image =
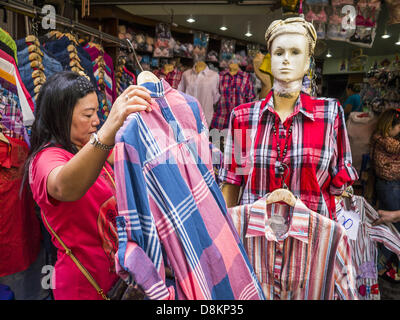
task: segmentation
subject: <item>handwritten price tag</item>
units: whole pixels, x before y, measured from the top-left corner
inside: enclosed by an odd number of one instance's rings
[[[341,211],[337,213],[337,221],[345,228],[348,238],[352,240],[356,240],[357,238],[359,225],[360,223],[360,218],[358,214],[352,211],[341,210]]]

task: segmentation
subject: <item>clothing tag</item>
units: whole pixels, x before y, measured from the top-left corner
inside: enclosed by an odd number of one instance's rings
[[[337,213],[337,221],[345,228],[348,238],[352,240],[356,240],[357,238],[359,225],[360,223],[360,218],[358,214],[353,211],[341,210]]]
[[[276,234],[277,238],[279,238],[284,234],[286,233],[288,229],[288,224],[287,226],[285,218],[279,215],[275,215],[268,219],[267,225],[268,224],[274,232]]]

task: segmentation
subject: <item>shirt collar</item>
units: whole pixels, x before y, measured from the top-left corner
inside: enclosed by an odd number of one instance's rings
[[[202,71],[201,70],[198,74],[195,69],[195,64],[192,68],[192,72],[197,75],[204,74],[209,70],[209,68],[207,65]]]
[[[171,90],[171,87],[168,82],[163,79],[159,80],[161,81],[155,83],[153,82],[147,82],[140,85],[150,90],[150,96],[153,98],[157,98],[165,96],[166,93]]]
[[[290,223],[288,231],[283,237],[285,238],[289,236],[308,244],[309,231],[310,211],[298,197],[294,207],[284,204],[280,204],[276,203],[267,205],[266,200],[269,194],[266,195],[266,196],[260,199],[250,206],[249,214],[248,227],[246,233],[246,237],[252,237],[265,236],[268,241],[278,241],[277,237],[272,229],[268,224],[268,220],[272,217],[277,206],[283,206],[283,210],[290,210]]]
[[[229,69],[227,69],[221,72],[222,75],[228,75],[232,77],[234,77],[238,75],[242,76],[244,72],[239,68],[238,72],[233,76],[229,73]]]
[[[300,112],[310,119],[310,120],[314,121],[314,102],[310,96],[306,92],[301,91],[299,96],[295,104],[294,110],[293,114]],[[260,112],[260,119],[267,110],[275,114],[274,103],[273,94],[273,90],[272,88],[261,105]]]

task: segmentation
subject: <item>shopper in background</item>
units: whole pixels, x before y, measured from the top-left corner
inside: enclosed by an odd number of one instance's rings
[[[378,209],[378,213],[380,217],[380,218],[373,222],[373,224],[374,226],[386,223],[396,223],[400,222],[400,210],[393,211],[379,210]]]
[[[392,222],[395,227],[400,231],[400,221],[399,217],[400,205],[400,141],[397,137],[400,132],[400,108],[396,109],[386,109],[380,116],[374,133],[371,139],[371,144],[370,157],[375,176],[375,193],[378,201],[379,213],[381,218],[374,222],[376,224]],[[393,253],[381,245],[379,245],[378,268],[381,291],[383,296],[389,298],[394,291],[398,292],[400,281],[400,266],[398,257]]]
[[[397,137],[400,132],[400,109],[386,109],[380,116],[375,130],[371,138],[371,148],[370,155],[376,178],[376,193],[380,209],[389,211],[400,210],[400,141]],[[400,226],[397,228],[400,230]]]
[[[361,89],[359,84],[355,83],[351,83],[347,85],[346,90],[347,98],[343,104],[344,108],[345,118],[347,120],[351,112],[361,112],[362,110],[362,105],[360,93]]]
[[[24,183],[28,183],[34,199],[40,208],[44,224],[52,236],[52,240],[58,251],[52,282],[54,299],[102,299],[102,297],[78,268],[59,241],[55,234],[60,238],[87,270],[105,293],[112,287],[118,278],[115,269],[114,255],[117,248],[117,238],[115,220],[117,213],[112,165],[114,161],[112,150],[116,133],[130,113],[146,110],[150,111],[150,95],[144,87],[130,86],[117,98],[106,121],[97,133],[97,127],[100,122],[97,114],[98,100],[94,86],[84,77],[68,71],[55,74],[42,86],[38,98],[31,138],[31,151],[25,166]]]

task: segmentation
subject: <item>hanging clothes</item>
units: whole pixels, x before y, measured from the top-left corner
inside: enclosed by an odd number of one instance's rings
[[[151,113],[137,113],[130,115],[124,125],[117,133],[115,149],[115,173],[117,192],[118,215],[116,219],[119,239],[118,259],[122,269],[129,272],[150,298],[165,299],[174,299],[173,288],[167,288],[165,283],[162,247],[165,251],[166,257],[175,276],[178,299],[263,299],[262,291],[246,256],[242,245],[227,215],[226,206],[221,192],[213,176],[212,162],[206,124],[203,114],[195,98],[173,89],[164,79],[157,83],[144,83],[143,86],[150,90],[153,100]],[[141,250],[148,256],[149,261],[141,259]]]
[[[90,58],[83,48],[82,49],[77,41],[71,34],[67,33],[64,34],[57,31],[49,33],[49,39],[44,39],[42,42],[43,47],[55,57],[61,64],[64,70],[70,70],[84,76],[88,77],[93,84],[97,84],[93,74],[93,67]]]
[[[117,59],[116,71],[115,76],[117,96],[118,96],[127,88],[131,85],[135,85],[136,83],[136,76],[125,67],[127,57],[121,56]]]
[[[18,66],[22,81],[23,81],[34,102],[36,101],[40,88],[46,81],[49,78],[55,73],[63,70],[61,63],[49,52],[41,45],[38,38],[32,35],[26,37],[16,41],[17,46]]]
[[[351,270],[352,262],[349,243],[344,228],[334,221],[308,209],[299,198],[294,207],[277,203],[266,205],[268,195],[252,204],[234,207],[227,210],[244,245],[247,254],[268,300],[333,300],[337,298],[345,300],[357,300],[357,294],[355,290],[355,276]],[[280,223],[277,217],[283,219],[285,223]]]
[[[235,75],[231,75],[227,69],[219,73],[219,91],[221,96],[212,120],[211,128],[222,130],[229,127],[229,119],[232,111],[236,106],[253,101],[255,97],[253,82],[250,74],[239,70]]]
[[[400,234],[394,226],[390,223],[373,226],[372,223],[379,218],[379,215],[373,207],[361,196],[354,196],[350,198],[337,199],[336,204],[336,215],[339,216],[341,211],[345,210],[353,212],[360,218],[360,222],[356,240],[349,239],[353,264],[356,272],[356,283],[358,298],[362,300],[380,300],[380,294],[378,282],[378,244],[383,244],[386,248],[400,257]]]
[[[23,141],[6,136],[10,144],[0,141],[0,262],[0,277],[16,273],[27,269],[35,260],[39,253],[40,247],[41,234],[39,220],[36,215],[34,209],[34,203],[32,197],[27,196],[21,199],[19,197],[19,193],[22,179],[21,168],[24,164],[28,154],[28,145]]]
[[[111,57],[106,53],[101,45],[91,42],[90,42],[83,46],[83,48],[89,55],[92,62],[92,65],[97,88],[100,93],[100,107],[102,114],[102,120],[105,121],[116,98],[116,84],[115,79],[113,62]]]
[[[17,52],[17,47],[15,42],[8,32],[1,28],[0,29],[0,42],[4,43],[6,45],[11,49],[12,53],[12,55],[11,55],[15,62],[18,63]]]
[[[194,65],[193,68],[187,70],[182,74],[182,78],[177,89],[196,98],[199,102],[205,116],[208,127],[210,126],[214,113],[214,104],[216,104],[220,98],[219,87],[219,83],[220,79],[218,73],[212,70],[207,67],[198,73],[196,71]]]
[[[164,70],[162,69],[156,70],[155,69],[153,73],[160,79],[164,79],[166,81],[170,84],[172,88],[177,89],[181,81],[183,72],[181,71],[176,67],[173,70],[165,74]]]

